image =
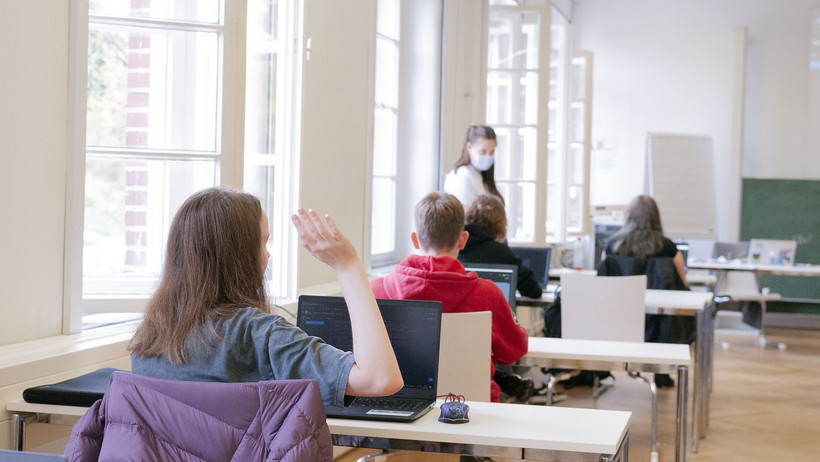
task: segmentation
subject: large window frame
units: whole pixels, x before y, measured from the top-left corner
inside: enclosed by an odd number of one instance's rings
[[[546,110],[549,93],[549,29],[551,12],[547,0],[526,0],[513,4],[503,1],[489,0],[486,32],[488,36],[486,75],[487,83],[486,121],[495,129],[498,139],[496,154],[495,181],[506,202],[509,242],[524,245],[545,242],[546,203],[547,149],[548,114]],[[499,25],[507,29],[508,37],[493,31]],[[503,56],[497,51],[503,48],[507,49]],[[508,90],[504,96],[505,81]]]
[[[488,0],[487,41],[487,123],[495,128],[499,138],[495,174],[496,183],[505,199],[508,224],[508,242],[520,245],[562,244],[590,233],[589,194],[592,54],[574,50],[572,44],[572,26],[561,13],[542,0]],[[503,36],[493,37],[493,28],[506,17],[512,24],[506,45],[511,49],[509,56],[528,56],[536,47],[538,53],[537,66],[532,63],[521,66],[493,66],[499,60],[493,54]],[[498,83],[505,73],[509,76],[508,96],[500,95]],[[527,21],[538,22],[539,30],[527,32]],[[525,130],[534,133],[529,143],[523,143]],[[536,42],[530,37],[536,33],[541,36]],[[537,78],[537,85],[525,86]],[[535,157],[528,153],[535,145]],[[529,105],[529,100],[537,101],[536,105]]]
[[[300,56],[296,48],[300,40],[290,40],[301,32],[302,1],[251,0],[218,2],[218,21],[205,22],[157,18],[115,16],[89,12],[89,0],[71,0],[70,5],[69,57],[69,152],[66,193],[66,234],[64,264],[64,333],[77,333],[83,329],[83,315],[101,312],[138,312],[142,310],[157,278],[130,278],[90,281],[83,273],[86,167],[88,159],[99,158],[194,162],[203,160],[214,162],[212,184],[247,189],[260,197],[271,226],[271,253],[280,257],[271,261],[268,274],[271,293],[281,297],[295,297],[295,278],[291,254],[295,252],[295,237],[289,227],[288,212],[293,209],[294,195],[288,194],[294,186],[290,181],[298,164],[295,159],[299,152],[298,121],[299,106]],[[213,149],[142,149],[86,146],[89,32],[99,24],[112,28],[150,28],[167,31],[182,30],[217,34],[217,64],[213,77],[216,81],[215,129]],[[269,139],[274,140],[264,152],[244,153],[245,107],[246,21],[249,3],[268,2],[278,10],[277,27],[281,35],[274,43],[263,44],[261,52],[277,55],[280,63],[266,91],[279,95],[271,109],[278,117],[266,120]],[[179,204],[191,191],[172,198],[164,197],[163,213],[171,217]],[[261,183],[252,181],[260,170],[270,181]],[[91,282],[102,288],[94,294],[87,293]],[[174,178],[168,178],[165,191],[173,191]],[[260,52],[258,46],[250,52]]]
[[[244,188],[259,197],[269,220],[270,241],[268,245],[271,256],[267,269],[268,293],[272,295],[274,303],[283,299],[290,300],[296,297],[296,258],[297,242],[288,216],[297,206],[295,189],[297,185],[298,161],[295,154],[300,152],[301,74],[301,53],[297,44],[301,43],[303,7],[302,1],[274,0],[248,0],[247,69],[245,92],[245,102],[262,101],[266,102],[264,111],[255,111],[247,102],[245,106]],[[259,14],[253,6],[266,6],[270,9],[262,12],[273,16],[269,29],[254,33],[250,24]],[[251,85],[254,69],[270,76]]]

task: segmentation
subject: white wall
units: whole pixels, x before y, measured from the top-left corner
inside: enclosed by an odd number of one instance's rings
[[[64,212],[65,173],[67,150],[67,124],[68,2],[61,0],[45,0],[34,2],[0,1],[0,60],[3,70],[0,74],[0,192],[0,328],[0,346],[60,334],[62,322]]]
[[[466,133],[470,124],[485,124],[486,114],[484,109],[486,86],[486,54],[483,49],[482,28],[486,21],[487,12],[483,2],[472,0],[447,0],[444,6],[444,27],[443,36],[444,44],[442,68],[444,73],[443,78],[442,106],[441,181],[442,187],[444,177],[451,170],[460,156]]]
[[[400,113],[398,141],[398,189],[407,192],[398,197],[396,222],[397,232],[397,255],[404,256],[414,252],[409,233],[414,229],[414,209],[417,202],[427,193],[438,189],[439,181],[440,110],[441,34],[442,5],[440,0],[412,0],[402,2],[402,15],[400,53],[400,92],[399,109]]]
[[[310,0],[305,3],[305,22],[304,37],[311,42],[310,59],[303,62],[302,148],[300,182],[300,205],[330,214],[361,255],[364,247],[366,196],[368,190],[370,141],[373,127],[367,124],[372,110],[372,97],[370,93],[373,71],[370,64],[375,44],[375,0],[365,0],[353,2],[339,2],[335,0]],[[331,269],[300,249],[298,263],[301,287],[330,282],[335,279]]]
[[[811,71],[809,67],[810,45],[810,27],[813,20],[811,11],[820,7],[819,0],[790,0],[786,2],[771,0],[758,0],[743,3],[744,19],[749,26],[747,57],[746,125],[744,142],[743,177],[820,179],[820,127],[818,123],[820,112],[817,99],[810,98],[810,94],[816,95],[820,88],[818,80],[819,69]]]
[[[670,0],[584,0],[575,3],[572,16],[576,34],[576,47],[594,52],[595,68],[593,99],[593,157],[592,204],[624,204],[643,191],[646,131],[709,135],[714,140],[718,231],[720,239],[737,239],[739,231],[740,177],[785,177],[820,178],[820,164],[815,153],[806,151],[807,121],[808,44],[811,6],[819,3],[815,0],[711,0],[674,1]],[[743,159],[733,149],[732,130],[735,86],[736,26],[746,26],[748,34]]]

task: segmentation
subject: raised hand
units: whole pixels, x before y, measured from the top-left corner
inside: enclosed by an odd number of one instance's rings
[[[292,215],[292,221],[297,230],[302,246],[312,255],[335,270],[340,271],[351,265],[362,265],[354,248],[350,242],[340,231],[330,216],[326,214],[323,221],[317,212],[300,208],[297,214]]]

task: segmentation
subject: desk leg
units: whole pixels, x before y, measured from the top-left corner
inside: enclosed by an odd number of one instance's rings
[[[609,457],[602,455],[598,457],[598,462],[628,462],[629,456],[629,430],[627,430],[625,435],[616,453]],[[572,458],[573,461],[577,459]]]
[[[25,425],[27,419],[19,414],[14,414],[13,416],[15,421],[16,433],[16,451],[24,451],[24,439]]]
[[[702,312],[698,312],[696,316],[696,323],[697,329],[694,362],[693,401],[692,436],[691,447],[692,453],[697,453],[697,446],[701,431],[703,408],[702,403],[705,398],[706,387],[705,372],[707,368],[705,364],[706,350],[705,342],[707,341],[708,335],[706,331],[706,313]]]
[[[678,366],[678,379],[676,419],[676,442],[675,447],[676,451],[675,462],[685,462],[686,458],[686,417],[688,405],[688,368],[684,366]]]
[[[706,387],[703,398],[703,421],[701,427],[705,437],[705,431],[709,424],[710,402],[711,393],[713,388],[713,384],[715,332],[715,305],[714,301],[705,306],[703,318],[705,322],[708,335],[705,341],[706,353]]]

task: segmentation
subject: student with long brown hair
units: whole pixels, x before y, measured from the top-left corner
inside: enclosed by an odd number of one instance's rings
[[[602,255],[602,261],[608,255],[619,255],[643,258],[662,257],[668,257],[673,259],[674,265],[682,281],[686,284],[685,262],[681,253],[677,248],[674,242],[664,236],[659,209],[653,198],[647,195],[639,195],[632,200],[628,206],[626,213],[626,221],[623,227],[610,238]]]
[[[245,192],[223,188],[210,188],[194,194],[185,201],[175,216],[169,233],[164,267],[159,285],[146,307],[144,319],[129,345],[133,373],[178,380],[236,382],[291,379],[312,379],[317,381],[325,404],[343,406],[344,395],[373,396],[391,395],[402,387],[403,381],[379,311],[363,267],[352,245],[327,215],[322,220],[316,212],[301,209],[292,218],[303,246],[315,257],[335,270],[350,312],[353,336],[353,352],[343,352],[307,334],[270,311],[264,275],[270,256],[265,246],[269,238],[268,220],[257,198]]]
[[[457,197],[465,208],[481,194],[492,194],[504,201],[496,186],[494,176],[495,151],[497,144],[497,140],[495,132],[491,127],[482,125],[471,125],[468,129],[460,158],[455,164],[454,170],[447,174],[444,185],[444,191]]]
[[[672,265],[680,280],[680,289],[688,289],[686,281],[685,264],[682,254],[677,248],[674,242],[664,236],[659,209],[654,199],[647,195],[639,195],[632,200],[627,207],[625,225],[611,237],[603,253],[601,266],[605,269],[607,256],[636,257],[640,259],[667,258],[672,260]],[[694,335],[694,326],[690,319],[666,315],[647,315],[646,327],[647,331],[647,341],[656,342],[689,343],[688,339]],[[655,374],[654,379],[658,387],[674,386],[674,380],[667,374]],[[599,274],[606,273],[599,267]]]

